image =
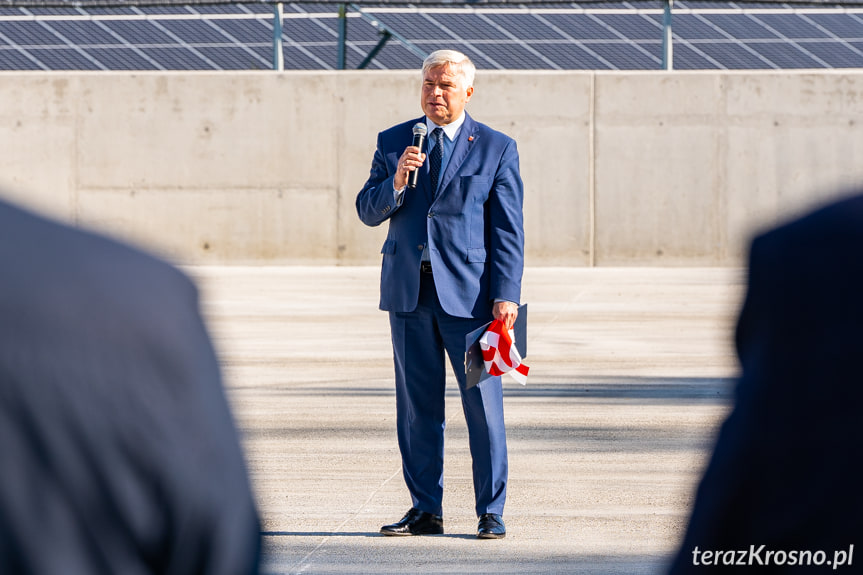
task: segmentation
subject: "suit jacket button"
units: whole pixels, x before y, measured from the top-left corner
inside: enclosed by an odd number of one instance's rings
[[[435,214],[433,213],[435,212],[429,212],[428,214],[428,218],[433,218]]]
[[[421,251],[422,250],[424,249],[424,245],[422,244],[421,244],[417,246],[417,249]]]

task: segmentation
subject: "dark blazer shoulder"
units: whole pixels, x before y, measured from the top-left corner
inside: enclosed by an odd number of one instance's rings
[[[27,285],[7,282],[6,288],[15,290],[30,302],[41,300],[52,305],[87,306],[103,310],[114,302],[117,309],[128,313],[136,307],[127,305],[129,297],[134,295],[135,301],[155,307],[168,301],[196,302],[198,295],[196,286],[186,274],[168,262],[139,249],[95,232],[77,228],[0,201],[0,263],[10,274],[11,278],[28,277]]]
[[[863,228],[860,224],[863,219],[863,194],[858,193],[825,205],[801,217],[759,235],[753,240],[753,245],[764,246],[777,244],[800,247],[813,246],[822,243],[836,243],[841,244],[850,237],[863,237]]]

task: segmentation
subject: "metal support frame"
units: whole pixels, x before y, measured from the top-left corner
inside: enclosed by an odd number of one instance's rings
[[[357,12],[359,16],[376,28],[381,38],[375,47],[370,51],[359,65],[357,69],[364,69],[370,64],[391,38],[396,40],[407,49],[423,60],[427,57],[426,53],[404,37],[389,28],[371,15],[367,14],[355,4],[339,4],[338,19],[337,69],[342,70],[346,69],[347,16],[348,8]]]
[[[346,4],[339,4],[338,11],[338,43],[337,47],[338,51],[337,60],[337,69],[342,70],[346,69],[346,50],[347,28],[347,8]]]
[[[664,70],[673,70],[673,52],[672,29],[672,12],[673,0],[665,0],[664,6],[663,19],[662,54],[662,65]]]
[[[283,3],[276,3],[274,7],[273,44],[273,69],[277,71],[284,71],[283,49],[282,36],[283,8]]]
[[[382,34],[386,33],[390,37],[396,40],[408,50],[423,60],[428,56],[428,54],[403,36],[391,29],[369,14],[365,13],[360,7],[355,4],[349,4],[348,6],[355,11],[365,20],[373,26]],[[379,51],[379,48],[376,46],[375,50]],[[379,47],[383,47],[379,42]]]
[[[359,65],[357,69],[365,69],[377,55],[391,37],[392,37],[392,33],[388,30],[380,30],[379,34],[381,38],[377,45],[374,47]]]

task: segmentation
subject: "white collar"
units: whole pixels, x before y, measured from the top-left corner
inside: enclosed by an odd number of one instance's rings
[[[466,117],[466,113],[463,110],[461,114],[456,120],[445,126],[439,126],[427,117],[426,116],[426,121],[429,137],[433,132],[435,128],[442,128],[445,134],[450,141],[454,141],[459,130],[464,122]]]

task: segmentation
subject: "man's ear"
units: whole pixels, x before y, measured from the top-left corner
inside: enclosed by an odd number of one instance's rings
[[[474,87],[473,86],[469,86],[466,91],[466,102],[469,101],[474,91]]]

